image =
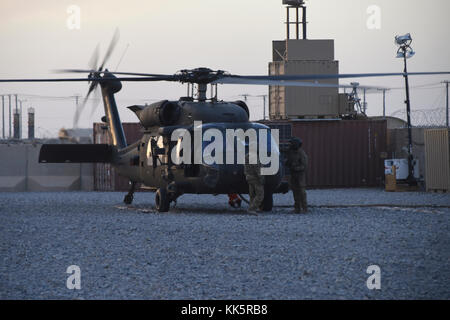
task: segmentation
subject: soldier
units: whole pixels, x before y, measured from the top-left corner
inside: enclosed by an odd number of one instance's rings
[[[261,175],[261,165],[256,153],[257,146],[253,144],[249,144],[249,153],[247,153],[245,159],[244,172],[249,188],[250,204],[248,209],[248,213],[255,214],[262,211],[261,209],[264,198],[264,185],[265,181],[264,176]],[[249,160],[253,160],[250,155],[255,155],[257,164],[251,164]]]
[[[308,210],[307,206],[306,183],[306,173],[308,165],[308,158],[305,152],[302,147],[302,140],[298,138],[292,138],[290,142],[290,147],[287,153],[287,158],[286,165],[290,171],[290,179],[289,181],[290,187],[293,192],[295,203],[295,213],[306,213]]]

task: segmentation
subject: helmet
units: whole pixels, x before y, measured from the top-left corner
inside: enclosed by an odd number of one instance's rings
[[[290,139],[290,144],[292,149],[297,149],[301,147],[302,147],[303,142],[301,142],[303,141],[299,138],[294,137]]]

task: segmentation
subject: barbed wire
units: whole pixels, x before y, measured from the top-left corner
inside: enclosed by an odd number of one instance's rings
[[[439,127],[446,126],[446,108],[435,108],[433,109],[423,109],[415,110],[411,111],[411,125],[418,127]],[[392,117],[396,117],[405,120],[407,119],[406,110],[398,110],[391,114]]]

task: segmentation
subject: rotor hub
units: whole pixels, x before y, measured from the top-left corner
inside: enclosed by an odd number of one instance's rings
[[[180,82],[185,83],[207,84],[211,83],[228,74],[226,71],[221,70],[215,71],[208,68],[205,68],[201,68],[180,70],[176,75],[176,76]]]

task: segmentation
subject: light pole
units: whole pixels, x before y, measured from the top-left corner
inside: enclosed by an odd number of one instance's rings
[[[411,46],[412,40],[410,33],[402,36],[396,36],[395,41],[399,48],[397,52],[397,58],[402,58],[404,62],[404,73],[406,93],[406,98],[405,102],[407,107],[407,115],[408,137],[408,164],[409,174],[407,178],[409,185],[416,185],[417,182],[414,176],[413,160],[412,147],[412,136],[411,115],[409,85],[408,73],[407,66],[407,60],[415,55],[415,53]]]

